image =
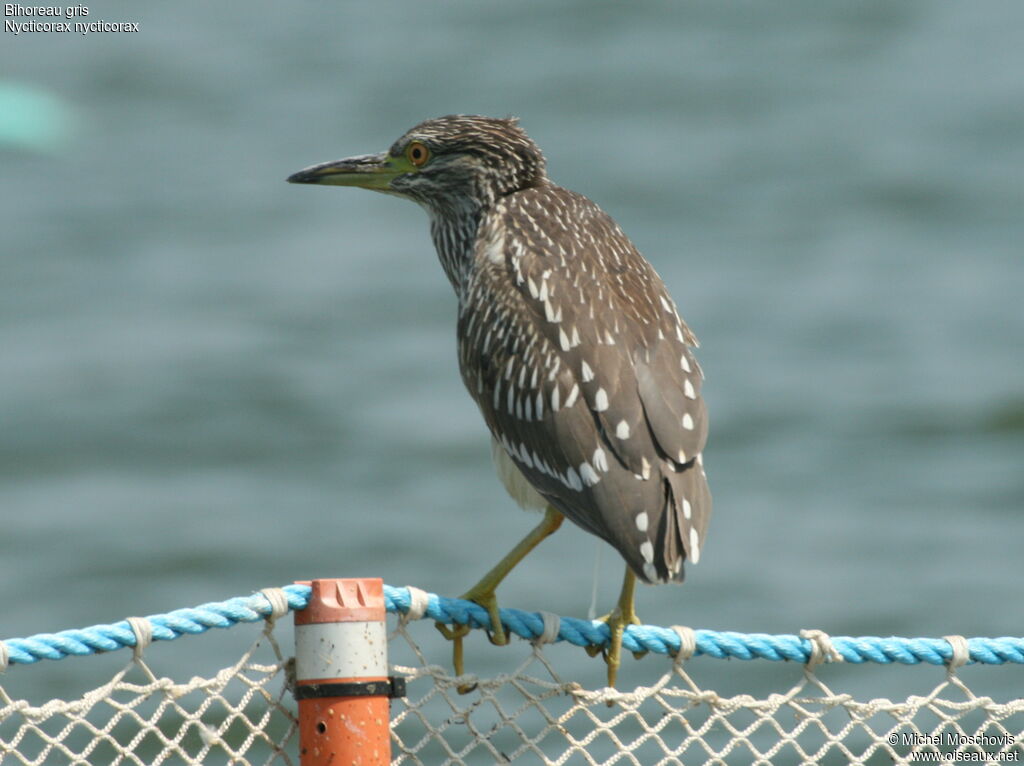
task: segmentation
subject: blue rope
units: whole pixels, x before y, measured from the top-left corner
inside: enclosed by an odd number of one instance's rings
[[[135,646],[136,637],[127,621],[3,641],[10,664],[30,664],[42,660],[101,653]],[[171,640],[187,634],[200,634],[212,628],[228,628],[243,622],[257,622],[272,615],[272,605],[261,593],[148,617],[154,640]],[[953,649],[945,639],[923,638],[830,636],[832,646],[846,662],[859,664],[864,662],[943,665],[952,659]],[[695,630],[696,648],[694,655],[719,658],[785,660],[806,663],[812,655],[812,642],[799,636]],[[424,618],[447,624],[462,624],[486,630],[491,628],[487,610],[472,602],[429,594]],[[1024,637],[968,638],[969,663],[1000,665],[1010,662],[1024,664]],[[622,644],[627,651],[675,655],[681,646],[677,632],[657,626],[641,625],[626,627]],[[606,624],[562,616],[557,640],[583,647],[606,645],[610,636]],[[543,635],[544,623],[541,614],[514,609],[500,609],[501,621],[509,632],[530,641]],[[386,611],[395,614],[407,615],[411,605],[409,589],[384,586]],[[309,603],[310,587],[290,584],[283,589],[291,610],[301,610]]]
[[[41,634],[22,639],[17,638],[4,641],[10,664],[31,664],[43,659],[59,660],[69,656],[81,656],[112,651],[136,645],[136,637],[127,620],[112,624]],[[212,628],[229,628],[241,622],[256,622],[272,615],[272,605],[262,593],[246,597],[239,597],[147,617],[152,627],[152,640],[172,640],[181,636],[201,634]],[[310,586],[289,585],[284,588],[290,610],[303,609],[309,602]]]

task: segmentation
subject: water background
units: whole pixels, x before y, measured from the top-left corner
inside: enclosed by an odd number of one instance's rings
[[[186,0],[164,6],[105,1],[90,6],[90,20],[138,21],[139,34],[0,34],[0,84],[8,89],[3,126],[47,110],[31,141],[10,130],[0,153],[0,637],[22,636],[161,612],[316,576],[375,576],[449,595],[461,593],[535,522],[507,499],[491,468],[487,433],[458,376],[454,348],[455,304],[417,206],[379,194],[286,185],[285,176],[314,162],[383,149],[420,119],[455,112],[517,115],[547,155],[553,180],[590,196],[612,214],[657,268],[698,336],[712,426],[706,461],[716,505],[704,556],[683,587],[643,588],[639,611],[647,623],[788,634],[810,626],[841,635],[1023,635],[1024,531],[1024,49],[1018,44],[1024,9],[1018,2],[695,3],[478,3],[246,4],[245,8]],[[585,617],[589,602],[596,543],[573,527],[541,546],[499,592],[505,605]],[[70,660],[6,673],[4,686],[38,698],[100,683],[120,657]],[[249,634],[153,648],[157,669],[185,677],[230,661]],[[697,661],[692,664],[705,684],[728,691],[784,690],[763,664]],[[977,668],[969,676],[999,699],[1024,690],[1021,668]],[[566,676],[596,687],[602,669],[577,649],[550,650]],[[841,669],[843,690],[888,694],[888,670]],[[471,649],[473,670],[509,671],[520,648],[493,650],[479,638]],[[600,557],[600,609],[611,607],[621,575],[619,557],[606,547]],[[926,693],[942,671],[914,668],[907,688]],[[438,663],[448,652],[425,624],[417,633]],[[626,672],[655,676],[665,665],[650,657]],[[9,96],[29,92],[36,108]]]

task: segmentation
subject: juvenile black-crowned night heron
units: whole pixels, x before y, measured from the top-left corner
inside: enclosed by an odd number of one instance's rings
[[[290,176],[290,182],[360,187],[408,198],[420,204],[430,216],[432,237],[444,270],[458,297],[458,356],[463,380],[492,433],[495,462],[505,486],[521,505],[545,510],[544,520],[464,596],[489,610],[495,644],[508,641],[497,613],[496,586],[527,553],[568,519],[618,549],[628,565],[617,607],[605,619],[612,633],[606,653],[609,685],[614,685],[625,625],[636,622],[634,592],[637,578],[648,583],[682,582],[685,560],[698,563],[712,504],[701,458],[707,434],[707,417],[701,394],[702,373],[692,353],[698,342],[679,315],[661,279],[613,220],[590,200],[549,181],[541,152],[514,119],[449,116],[422,122],[397,140],[388,152],[315,165]],[[455,632],[457,671],[461,675],[461,632]]]

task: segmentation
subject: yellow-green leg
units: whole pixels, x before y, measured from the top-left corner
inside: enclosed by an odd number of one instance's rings
[[[636,574],[627,565],[622,586],[616,607],[611,613],[600,619],[608,625],[610,632],[610,638],[608,646],[603,651],[607,667],[608,687],[614,687],[621,662],[621,654],[623,633],[627,625],[641,624],[636,615],[634,606],[635,600]],[[586,650],[593,657],[603,649],[592,647]]]
[[[488,610],[492,628],[490,639],[494,645],[506,645],[509,639],[500,620],[495,590],[503,580],[520,561],[542,541],[556,531],[562,524],[565,516],[549,505],[542,521],[532,530],[503,558],[460,598],[474,602]],[[438,630],[448,639],[453,641],[453,662],[456,675],[460,677],[464,673],[462,640],[470,630],[466,625],[449,627],[441,623],[437,623]],[[468,688],[458,687],[461,694],[472,690]]]

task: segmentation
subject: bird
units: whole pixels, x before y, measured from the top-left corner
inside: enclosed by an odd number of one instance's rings
[[[592,201],[549,180],[544,155],[516,119],[456,114],[425,120],[404,133],[386,152],[315,164],[289,176],[290,183],[359,187],[416,201],[428,214],[433,245],[458,301],[457,349],[461,378],[491,431],[493,456],[501,482],[521,507],[544,511],[543,520],[463,596],[488,610],[493,644],[509,641],[497,608],[496,588],[515,566],[566,519],[615,548],[627,564],[617,604],[603,619],[610,635],[603,649],[609,687],[615,687],[625,627],[639,623],[635,608],[635,585],[683,582],[685,561],[696,565],[703,549],[712,503],[702,457],[708,434],[708,415],[701,391],[704,374],[693,353],[699,345],[658,274],[613,219]],[[462,639],[468,629],[438,626],[454,643],[455,674],[463,674]]]

